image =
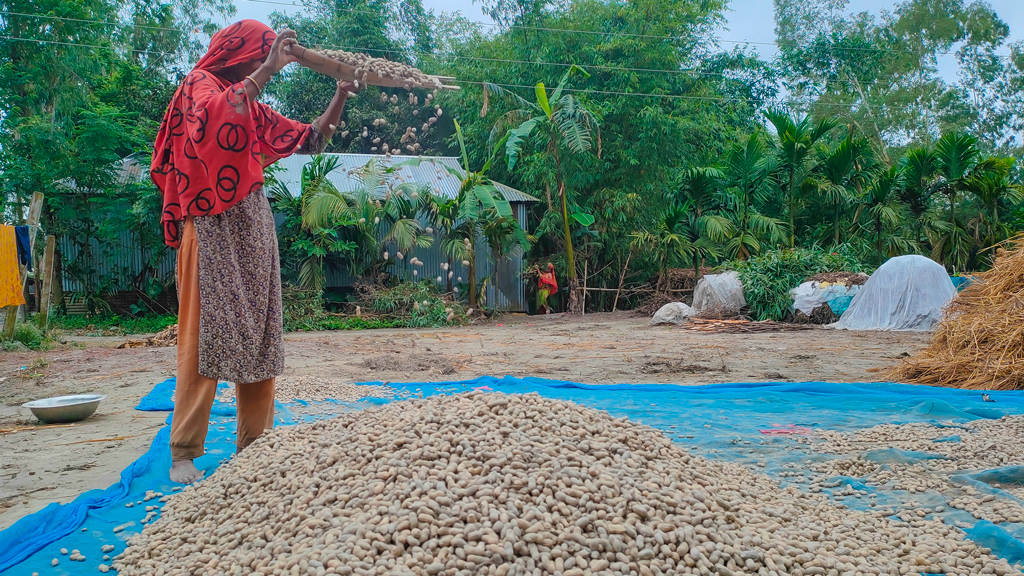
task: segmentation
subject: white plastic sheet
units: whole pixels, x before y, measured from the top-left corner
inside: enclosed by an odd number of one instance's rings
[[[816,308],[827,303],[835,314],[842,315],[849,306],[852,300],[861,289],[860,285],[847,286],[843,284],[826,284],[816,281],[809,281],[801,284],[789,292],[794,301],[791,311],[800,311],[809,317]]]
[[[943,307],[956,296],[957,291],[945,269],[937,263],[921,255],[909,255],[892,258],[885,263],[871,276],[834,327],[838,329],[859,330],[929,331],[941,318]]]
[[[691,307],[681,302],[673,302],[663,306],[655,313],[650,322],[651,325],[658,325],[671,324],[680,325],[693,314]]]
[[[734,315],[739,314],[742,308],[746,306],[742,284],[738,273],[733,271],[720,274],[703,276],[699,281],[695,289],[692,307],[695,315],[700,315],[706,313],[726,315]]]

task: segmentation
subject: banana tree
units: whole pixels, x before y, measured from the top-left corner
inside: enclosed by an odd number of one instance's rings
[[[570,212],[569,192],[566,188],[564,168],[567,159],[565,153],[579,155],[589,152],[593,147],[593,138],[597,135],[597,154],[600,158],[600,132],[598,118],[579,99],[565,92],[566,83],[575,73],[590,77],[582,68],[573,65],[563,76],[550,96],[543,82],[535,84],[535,103],[488,83],[487,88],[497,94],[509,94],[521,107],[506,113],[496,123],[495,130],[500,133],[506,126],[514,126],[508,131],[505,152],[509,171],[514,170],[525,143],[530,142],[542,149],[554,163],[554,179],[557,190],[569,278],[568,311],[576,315],[583,311],[576,269],[571,226],[575,223],[586,227],[594,223],[594,216],[576,211]]]
[[[778,155],[787,178],[784,192],[789,221],[789,238],[790,248],[795,248],[796,215],[800,204],[800,189],[808,169],[808,162],[813,153],[815,144],[837,126],[838,122],[836,118],[827,118],[814,125],[808,116],[798,121],[779,110],[770,110],[764,114],[776,130],[777,136],[776,144]]]

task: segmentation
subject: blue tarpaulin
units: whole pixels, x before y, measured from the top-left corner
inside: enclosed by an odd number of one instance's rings
[[[925,422],[956,428],[957,422],[1024,413],[1024,392],[990,392],[995,403],[985,403],[977,391],[890,384],[769,383],[692,386],[664,385],[592,385],[532,378],[483,378],[463,382],[388,384],[399,389],[401,398],[477,390],[511,393],[538,393],[547,397],[565,399],[657,428],[676,442],[704,455],[747,464],[761,464],[761,471],[774,475],[829,457],[793,444],[792,436],[818,429],[849,431],[887,423]],[[123,551],[127,539],[142,530],[146,506],[159,506],[158,499],[142,501],[148,491],[170,494],[176,485],[169,480],[168,426],[159,431],[149,451],[123,472],[121,482],[104,490],[89,491],[67,505],[52,504],[0,533],[0,572],[53,574],[94,573],[102,560],[101,545],[115,544],[111,557]],[[217,401],[214,406],[206,453],[196,464],[209,475],[235,451],[234,404]],[[1024,526],[977,522],[968,516],[950,516],[950,520],[971,521],[970,537],[1011,561],[1024,559]],[[174,379],[158,384],[136,407],[140,410],[172,410]],[[303,415],[306,402],[278,404],[277,425],[292,425],[315,417]],[[960,481],[982,484],[1021,476],[1021,469],[1010,468],[975,474]],[[354,403],[330,401],[318,405],[315,413],[340,412],[388,402],[373,398]],[[880,449],[871,456],[879,461],[898,462],[932,458],[932,454]],[[857,479],[839,477],[832,484],[876,492]],[[88,560],[75,563],[58,553],[60,548],[78,549]],[[943,441],[959,441],[954,429]],[[56,569],[50,565],[53,558],[61,560]]]

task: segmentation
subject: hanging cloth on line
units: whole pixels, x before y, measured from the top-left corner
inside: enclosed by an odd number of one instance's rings
[[[19,264],[26,266],[28,272],[32,272],[32,263],[31,244],[29,234],[29,226],[24,225],[15,227],[17,246],[17,252]]]
[[[0,225],[0,307],[25,304],[20,273],[15,226]]]

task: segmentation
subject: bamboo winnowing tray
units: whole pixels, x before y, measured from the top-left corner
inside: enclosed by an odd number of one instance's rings
[[[433,79],[436,83],[413,83],[409,79],[378,75],[376,72],[366,70],[357,76],[357,67],[334,59],[320,52],[306,48],[297,44],[292,44],[287,49],[290,54],[294,56],[299,64],[310,69],[337,79],[347,81],[357,80],[369,85],[404,89],[412,88],[457,90],[461,87],[445,83],[455,80],[451,77],[426,75]]]

